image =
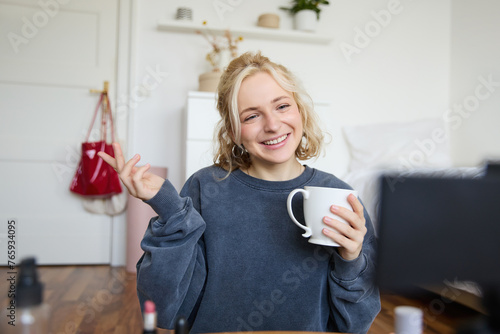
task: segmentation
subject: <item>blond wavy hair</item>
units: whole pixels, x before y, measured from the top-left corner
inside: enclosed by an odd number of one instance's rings
[[[220,114],[221,118],[216,127],[215,138],[216,145],[214,159],[214,164],[228,171],[228,174],[238,168],[246,169],[250,167],[252,163],[249,154],[240,146],[241,140],[241,127],[239,113],[238,96],[241,85],[244,79],[260,72],[268,73],[286,91],[291,93],[297,105],[301,116],[303,127],[302,141],[295,151],[296,159],[305,160],[318,157],[322,149],[324,135],[318,124],[317,116],[314,110],[312,100],[292,73],[285,67],[270,60],[259,52],[255,53],[247,52],[232,60],[222,75],[218,87],[217,108]]]

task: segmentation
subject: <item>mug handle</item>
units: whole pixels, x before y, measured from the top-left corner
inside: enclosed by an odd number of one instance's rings
[[[299,227],[305,230],[305,233],[301,235],[304,237],[310,237],[312,234],[312,230],[308,227],[303,225],[297,221],[293,214],[292,207],[292,199],[295,194],[299,192],[303,192],[304,199],[306,199],[309,197],[309,193],[306,190],[302,189],[295,189],[288,195],[287,202],[287,210],[290,217],[295,224]]]

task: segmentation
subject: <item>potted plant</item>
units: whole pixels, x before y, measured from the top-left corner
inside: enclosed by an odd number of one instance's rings
[[[280,7],[280,9],[287,11],[294,16],[295,22],[295,29],[299,30],[308,31],[315,31],[316,27],[317,20],[319,20],[321,11],[320,5],[329,5],[329,0],[292,0],[291,7]]]

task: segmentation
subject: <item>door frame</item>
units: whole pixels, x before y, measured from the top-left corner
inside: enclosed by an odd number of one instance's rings
[[[136,72],[136,52],[138,28],[138,9],[139,5],[138,1],[132,0],[118,0],[118,7],[117,65],[116,78],[116,88],[111,87],[110,94],[116,115],[115,120],[116,127],[121,131],[125,139],[124,146],[125,151],[133,144],[133,131],[134,127],[133,114],[130,109],[129,103],[120,103],[125,96],[125,101],[129,100],[135,84]],[[126,213],[112,217],[111,230],[111,235],[110,266],[126,266],[127,230],[127,224]]]

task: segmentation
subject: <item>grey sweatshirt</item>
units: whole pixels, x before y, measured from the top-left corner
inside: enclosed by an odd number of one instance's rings
[[[309,167],[297,178],[287,181],[267,181],[251,177],[239,170],[232,172],[228,178],[221,180],[227,172],[214,166],[197,171],[185,184],[179,195],[168,179],[154,197],[147,202],[159,216],[152,218],[141,244],[144,254],[137,264],[137,288],[141,306],[148,298],[156,303],[158,314],[158,326],[173,329],[178,316],[187,317],[194,333],[274,330],[301,331],[335,331],[365,333],[380,310],[380,297],[374,281],[376,239],[370,219],[365,211],[367,230],[361,255],[356,260],[346,261],[339,256],[335,248],[313,245],[300,235],[304,232],[292,222],[287,213],[286,204],[287,196],[293,189],[308,186],[320,186],[340,188],[351,188],[333,175]],[[303,222],[302,196],[298,195],[294,197],[293,210],[298,220]]]

